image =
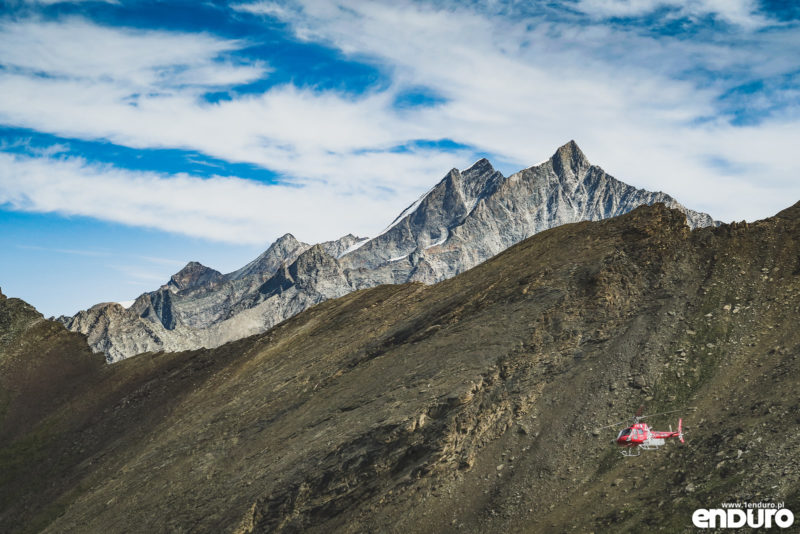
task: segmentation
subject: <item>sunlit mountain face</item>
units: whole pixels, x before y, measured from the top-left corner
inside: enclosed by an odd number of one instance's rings
[[[548,158],[554,148],[574,138],[611,173],[637,188],[668,193],[686,205],[722,221],[762,219],[799,196],[794,145],[798,135],[797,9],[785,2],[745,0],[726,2],[629,1],[482,2],[129,2],[7,1],[0,15],[0,241],[4,253],[0,266],[4,287],[36,304],[47,315],[73,314],[98,302],[127,302],[164,281],[191,260],[225,273],[241,267],[287,232],[306,244],[331,241],[345,235],[373,236],[452,167],[464,169],[485,156],[504,177]]]

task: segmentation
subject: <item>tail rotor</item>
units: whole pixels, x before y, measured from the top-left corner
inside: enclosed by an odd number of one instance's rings
[[[678,436],[681,443],[684,443],[684,435],[682,429],[682,418],[679,418],[678,431]]]

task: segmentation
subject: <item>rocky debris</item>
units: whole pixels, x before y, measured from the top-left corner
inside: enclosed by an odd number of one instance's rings
[[[800,423],[796,394],[800,372],[800,333],[795,325],[800,306],[800,276],[792,274],[800,251],[800,217],[776,217],[745,226],[726,225],[689,231],[682,213],[657,204],[605,221],[560,226],[527,239],[475,268],[437,284],[385,285],[327,300],[260,334],[209,350],[139,355],[109,367],[92,360],[79,338],[12,298],[0,304],[0,365],[0,395],[13,390],[11,403],[0,396],[0,530],[81,531],[385,532],[636,531],[661,527],[667,532],[690,531],[693,510],[735,501],[780,502],[796,509],[800,490]],[[628,417],[644,402],[649,412],[680,411],[649,422],[662,430],[682,416],[687,444],[670,440],[663,449],[625,460],[610,443],[616,431],[598,428]],[[265,293],[263,302],[282,298],[287,306],[306,294],[298,285],[318,287],[311,264],[340,265],[333,256],[318,246],[281,271],[290,284],[282,291]],[[706,314],[731,302],[741,303],[742,312]],[[775,270],[772,282],[763,279],[761,269]],[[89,362],[68,377],[65,368]]]
[[[592,165],[573,140],[558,149],[549,161],[505,177],[483,158],[464,171],[452,169],[442,180],[399,215],[379,236],[369,239],[348,235],[337,240],[318,244],[310,255],[311,247],[287,233],[247,266],[225,276],[193,261],[157,291],[140,296],[131,308],[123,311],[107,306],[60,319],[69,329],[86,334],[93,350],[105,352],[108,361],[117,361],[144,351],[174,351],[217,346],[231,340],[265,331],[294,314],[324,300],[378,285],[412,282],[437,283],[476,266],[522,240],[544,230],[572,222],[600,220],[624,214],[641,205],[660,203],[680,210],[690,228],[717,225],[708,215],[688,210],[663,192],[654,193],[631,187],[606,174],[600,167]],[[292,273],[296,270],[303,273],[299,280]]]

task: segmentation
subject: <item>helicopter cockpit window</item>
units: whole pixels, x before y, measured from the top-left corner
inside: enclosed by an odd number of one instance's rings
[[[622,438],[627,436],[631,433],[631,429],[630,428],[626,428],[620,432],[617,439]]]

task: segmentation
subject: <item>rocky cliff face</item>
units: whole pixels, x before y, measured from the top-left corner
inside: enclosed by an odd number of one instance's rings
[[[483,262],[521,240],[549,228],[573,222],[600,220],[629,212],[637,206],[659,202],[682,211],[690,228],[715,225],[710,216],[687,209],[665,193],[641,190],[622,183],[589,162],[574,141],[559,148],[550,160],[505,178],[484,158],[463,172],[455,169],[402,213],[377,237],[370,239],[348,236],[312,247],[287,234],[272,245],[264,254],[238,271],[225,275],[192,261],[157,291],[143,295],[127,311],[116,304],[103,304],[61,320],[69,329],[86,334],[92,349],[105,352],[109,361],[116,361],[145,351],[172,351],[217,346],[229,341],[264,331],[316,303],[360,289],[416,281],[431,284],[454,276]]]
[[[563,225],[532,236],[474,268],[435,285],[384,285],[331,299],[294,316],[268,332],[209,350],[140,355],[110,366],[93,359],[77,335],[43,318],[18,299],[0,299],[0,531],[87,532],[518,532],[690,532],[692,511],[726,502],[781,502],[796,514],[800,507],[800,424],[797,392],[800,376],[800,204],[764,221],[688,230],[683,212],[658,204],[607,220]],[[662,431],[682,416],[687,443],[668,442],[663,449],[624,459],[610,442],[616,430],[598,428],[632,415],[642,403],[650,412],[678,411],[648,423]],[[321,283],[311,265],[341,263],[316,246],[283,269],[263,297],[297,299],[304,289]]]
[[[484,158],[462,173],[454,169],[438,184],[404,212],[382,234],[341,258],[341,262],[350,272],[350,280],[356,288],[371,287],[380,283],[402,283],[408,281],[437,282],[469,269],[522,240],[541,231],[571,222],[599,220],[624,214],[641,205],[650,205],[659,202],[683,212],[690,228],[715,225],[711,216],[687,209],[670,196],[660,192],[653,193],[627,185],[606,174],[600,167],[591,165],[575,143],[571,141],[558,149],[550,160],[505,178]]]

